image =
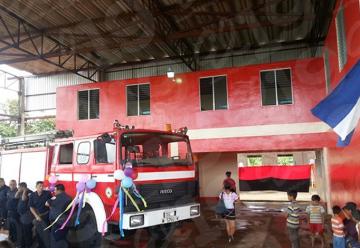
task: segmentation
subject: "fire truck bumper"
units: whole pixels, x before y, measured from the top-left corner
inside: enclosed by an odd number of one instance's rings
[[[195,204],[190,204],[174,207],[149,210],[141,212],[137,212],[125,213],[123,217],[123,228],[129,230],[164,224],[176,222],[189,219],[195,218],[200,216],[200,204],[194,203]]]

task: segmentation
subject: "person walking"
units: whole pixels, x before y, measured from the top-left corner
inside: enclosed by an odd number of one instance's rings
[[[36,236],[39,244],[39,248],[50,248],[49,232],[47,230],[43,230],[49,225],[49,208],[45,205],[46,201],[52,197],[49,191],[43,189],[44,186],[42,181],[38,181],[36,184],[36,191],[31,194],[29,198],[29,202],[30,210],[33,215],[35,219],[34,223],[36,231]]]
[[[290,203],[285,211],[287,214],[287,223],[288,235],[291,243],[291,247],[294,248],[299,248],[300,246],[299,231],[299,226],[300,224],[299,219],[300,209],[296,201],[297,195],[297,191],[292,190],[287,193],[288,199]]]
[[[231,189],[232,192],[236,192],[236,183],[231,177],[231,171],[228,171],[225,173],[226,177],[223,182],[223,184],[224,188],[226,184],[229,185],[230,185]]]
[[[225,184],[224,189],[221,193],[220,192],[219,198],[223,200],[226,209],[222,216],[224,219],[226,224],[226,228],[228,237],[228,242],[231,243],[234,239],[234,234],[236,230],[235,222],[236,218],[235,207],[235,202],[239,199],[237,194],[233,192],[232,193],[232,188],[230,184]]]
[[[320,200],[321,200],[319,195],[312,195],[311,199],[311,203],[305,210],[308,215],[308,221],[310,229],[311,235],[311,239],[312,247],[314,247],[316,237],[319,237],[321,242],[321,247],[324,248],[325,244],[325,240],[323,235],[324,231],[324,225],[325,211],[324,207],[320,205]]]
[[[65,188],[63,184],[57,184],[55,187],[55,196],[50,199],[46,202],[46,206],[50,207],[49,218],[50,222],[52,222],[65,210],[72,200],[70,196],[65,193]],[[66,239],[66,235],[69,229],[66,227],[60,231],[59,229],[63,223],[64,219],[60,219],[60,221],[56,223],[51,227],[51,231],[50,240],[51,248],[68,248],[68,243]]]

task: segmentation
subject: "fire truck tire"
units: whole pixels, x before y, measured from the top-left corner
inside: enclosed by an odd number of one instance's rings
[[[82,211],[80,217],[80,224],[74,228],[74,226],[70,227],[67,237],[70,247],[83,248],[93,247],[94,248],[101,247],[101,242],[102,238],[99,232],[98,233],[96,220],[94,212],[90,206],[86,205]],[[73,224],[75,220],[71,220]]]

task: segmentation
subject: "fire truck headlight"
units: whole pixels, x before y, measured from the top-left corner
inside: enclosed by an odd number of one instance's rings
[[[140,215],[135,215],[130,217],[130,227],[136,227],[144,225],[144,215],[142,214]]]
[[[200,206],[198,205],[196,206],[194,206],[190,207],[190,216],[195,216],[200,214]]]

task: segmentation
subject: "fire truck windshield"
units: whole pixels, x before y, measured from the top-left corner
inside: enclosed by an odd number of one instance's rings
[[[133,166],[159,166],[182,165],[192,165],[192,160],[191,151],[188,139],[184,136],[172,134],[156,133],[124,133],[121,138],[121,157],[123,162],[128,161],[132,162]]]

